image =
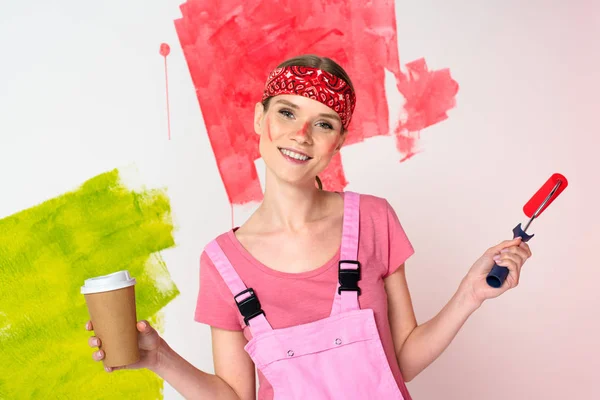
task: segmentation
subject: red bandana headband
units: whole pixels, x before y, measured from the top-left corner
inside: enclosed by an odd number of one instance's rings
[[[288,66],[290,67],[277,68],[268,76],[263,95],[263,102],[266,98],[282,94],[292,94],[305,96],[320,102],[334,110],[340,117],[343,127],[347,128],[350,122],[355,106],[356,100],[355,94],[347,82],[328,72],[320,69],[301,66]]]

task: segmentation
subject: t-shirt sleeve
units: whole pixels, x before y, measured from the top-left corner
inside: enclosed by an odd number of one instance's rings
[[[388,269],[384,276],[384,278],[390,275],[398,269],[410,256],[414,254],[414,249],[405,232],[394,209],[386,199],[388,234]]]
[[[203,252],[200,258],[199,289],[194,317],[195,321],[219,328],[229,330],[242,331],[241,319],[232,294],[207,254]]]

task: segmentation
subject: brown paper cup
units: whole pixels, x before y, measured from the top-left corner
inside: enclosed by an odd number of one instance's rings
[[[127,271],[121,271],[110,275],[89,279],[82,288],[94,330],[95,334],[101,341],[100,349],[104,350],[105,356],[103,361],[105,366],[113,367],[127,365],[137,362],[140,358],[138,343],[138,332],[136,328],[137,318],[135,296],[135,279],[130,278]]]

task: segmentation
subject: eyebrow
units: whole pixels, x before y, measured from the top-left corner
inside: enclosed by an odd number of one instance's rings
[[[280,103],[284,104],[294,109],[298,110],[300,107],[297,105],[293,103],[283,99],[278,99],[275,103],[275,104]],[[332,113],[319,113],[319,116],[324,117],[328,117],[336,120],[341,123],[341,119],[338,114]]]

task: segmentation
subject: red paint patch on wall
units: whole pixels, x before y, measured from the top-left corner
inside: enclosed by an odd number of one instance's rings
[[[398,90],[405,97],[404,111],[407,116],[399,121],[394,131],[397,137],[397,148],[404,156],[403,160],[407,159],[416,154],[416,144],[420,130],[447,119],[447,111],[455,106],[455,96],[458,91],[458,83],[451,78],[449,68],[436,71],[429,71],[424,59],[419,59],[406,65],[407,75],[402,74],[398,76]]]
[[[175,21],[176,30],[188,65],[221,176],[231,204],[241,204],[262,199],[262,192],[254,163],[259,158],[257,137],[252,128],[254,104],[259,101],[267,75],[280,62],[292,56],[309,53],[327,56],[340,63],[352,77],[357,93],[357,105],[345,145],[355,144],[369,137],[389,135],[391,131],[384,85],[384,69],[394,74],[398,90],[405,98],[405,117],[396,123],[394,131],[402,161],[414,156],[419,130],[448,118],[445,112],[453,107],[458,85],[450,76],[449,70],[429,71],[423,59],[407,63],[407,74],[401,72],[398,50],[394,3],[383,0],[342,2],[332,0],[320,2],[275,1],[191,0],[181,5],[182,18]],[[321,177],[325,188],[329,190],[343,190],[347,183],[338,153]]]

